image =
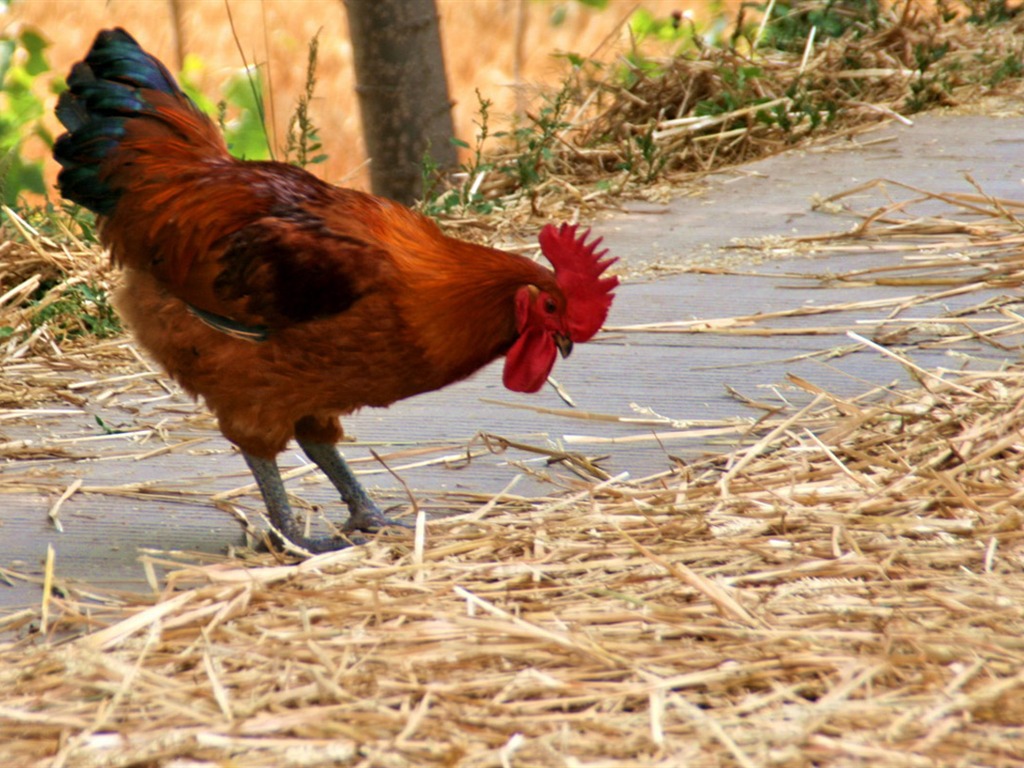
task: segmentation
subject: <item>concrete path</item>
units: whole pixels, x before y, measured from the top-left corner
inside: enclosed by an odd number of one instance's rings
[[[913,127],[897,125],[811,149],[795,151],[719,175],[702,184],[698,193],[663,204],[631,204],[625,213],[592,224],[632,277],[620,290],[604,339],[578,347],[569,360],[557,363],[555,375],[582,413],[642,417],[634,407],[687,423],[758,418],[764,411],[744,405],[727,393],[727,386],[753,399],[777,405],[806,403],[808,395],[785,380],[792,373],[838,395],[852,395],[907,378],[903,367],[872,349],[832,359],[799,356],[850,345],[844,329],[856,326],[871,336],[886,319],[892,307],[767,321],[751,328],[789,329],[789,335],[690,334],[617,330],[642,324],[732,317],[799,307],[908,296],[923,289],[888,286],[847,286],[799,277],[834,274],[901,261],[903,256],[865,245],[858,253],[772,256],[732,249],[733,239],[815,234],[849,229],[853,220],[811,211],[811,196],[830,196],[881,176],[935,191],[974,191],[962,176],[966,170],[993,196],[1024,199],[1024,118],[932,115],[917,118]],[[0,442],[29,439],[42,446],[63,446],[69,456],[2,463],[6,492],[0,498],[0,568],[40,575],[48,543],[56,550],[56,574],[69,583],[138,590],[146,588],[137,558],[142,548],[218,553],[242,540],[238,521],[210,500],[213,495],[251,482],[242,460],[218,434],[211,419],[176,390],[169,397],[150,379],[125,387],[102,381],[79,391],[89,397],[83,407],[54,403],[57,413],[23,418],[8,410],[0,421]],[[567,409],[554,390],[520,397],[501,387],[499,364],[468,382],[379,411],[366,411],[348,420],[345,427],[361,441],[344,450],[386,504],[406,504],[400,485],[370,457],[369,448],[386,455],[428,512],[463,511],[524,473],[512,494],[546,494],[573,482],[573,473],[535,453],[516,449],[491,454],[477,433],[488,433],[541,448],[573,450],[595,458],[606,472],[638,478],[670,469],[677,461],[732,447],[736,436],[695,436],[678,425],[574,419],[536,409]],[[944,347],[914,349],[913,358],[923,366],[998,365],[1017,354],[977,342],[958,344],[955,358]],[[328,485],[307,475],[289,486],[310,503],[326,506],[334,520],[342,514]],[[15,579],[0,591],[0,613],[39,601],[39,585]],[[909,309],[902,315],[930,318],[997,294],[975,293]],[[46,514],[65,488],[81,479],[81,488],[59,508],[63,534],[56,531]],[[889,202],[881,189],[857,195],[856,206],[866,210]],[[733,274],[672,273],[696,264],[733,269]],[[261,503],[251,493],[234,500],[253,515]],[[125,434],[104,435],[96,418]],[[284,467],[301,467],[300,457],[288,453]],[[416,467],[417,462],[446,458],[446,463]],[[560,477],[553,487],[534,475]],[[796,330],[818,328],[813,336]]]

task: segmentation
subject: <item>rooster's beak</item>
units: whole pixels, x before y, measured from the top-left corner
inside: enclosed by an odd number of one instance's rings
[[[567,358],[570,354],[573,348],[573,341],[568,337],[560,333],[554,333],[554,339],[555,343],[562,357]]]

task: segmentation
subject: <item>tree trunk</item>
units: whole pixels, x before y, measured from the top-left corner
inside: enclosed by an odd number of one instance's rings
[[[364,136],[371,162],[370,169],[373,192],[409,204],[422,192],[422,158],[428,149],[434,161],[444,168],[455,164],[455,150],[451,140],[454,133],[443,58],[438,18],[434,0],[343,0],[347,8]]]

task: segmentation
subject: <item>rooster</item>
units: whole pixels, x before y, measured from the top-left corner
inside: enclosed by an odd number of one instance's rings
[[[336,487],[350,512],[342,533],[377,531],[396,522],[385,516],[356,479],[336,447],[343,435],[340,417],[366,406],[382,406],[457,382],[504,355],[503,384],[513,391],[535,392],[544,384],[557,358],[594,336],[607,316],[618,280],[603,273],[614,261],[572,226],[546,226],[539,235],[540,248],[554,270],[525,257],[447,237],[431,220],[391,200],[330,184],[285,163],[244,161],[231,156],[216,126],[179,87],[165,66],[121,28],[99,32],[84,61],[73,66],[55,112],[67,131],[56,140],[54,155],[61,167],[57,182],[63,197],[97,213],[102,241],[124,273],[116,303],[138,341],[183,388],[206,402],[225,437],[238,447],[253,474],[275,530],[302,549],[318,553],[347,546],[348,536],[307,537],[291,508],[275,458],[293,438]]]

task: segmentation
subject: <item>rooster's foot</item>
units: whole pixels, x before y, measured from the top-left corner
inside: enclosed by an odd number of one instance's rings
[[[411,529],[413,526],[409,523],[391,518],[386,515],[374,505],[369,507],[361,506],[350,512],[350,516],[344,526],[343,531],[347,534],[351,532],[376,533],[384,529],[391,528]]]

